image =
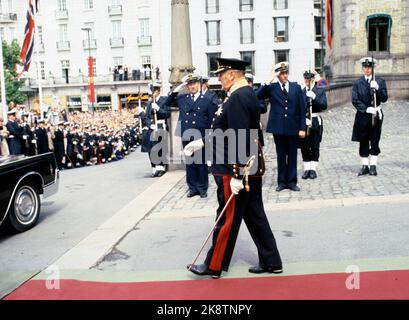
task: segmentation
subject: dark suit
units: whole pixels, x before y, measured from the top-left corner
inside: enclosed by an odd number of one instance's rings
[[[266,132],[273,133],[276,146],[278,169],[278,185],[285,187],[291,187],[297,185],[297,150],[299,142],[299,131],[306,131],[305,114],[305,99],[300,86],[296,83],[289,82],[289,92],[284,92],[279,82],[268,85],[261,86],[257,92],[258,99],[270,99],[271,108]]]
[[[214,158],[212,162],[211,172],[218,178],[218,199],[219,203],[218,216],[232,194],[230,183],[233,178],[244,178],[240,171],[250,157],[254,155],[257,160],[254,165],[254,170],[249,178],[250,192],[243,190],[234,197],[225,214],[216,227],[213,237],[213,242],[205,261],[206,266],[212,271],[217,272],[222,270],[228,271],[242,220],[244,221],[257,248],[259,259],[259,265],[263,267],[271,267],[281,265],[281,260],[274,237],[265,214],[262,197],[262,176],[264,172],[264,163],[259,141],[257,140],[260,121],[260,108],[259,103],[253,90],[243,81],[243,85],[233,92],[216,115],[212,127],[216,131],[211,140],[205,139],[207,148],[212,147],[214,151]],[[236,134],[233,140],[226,141],[220,146],[217,132],[225,133],[230,130]],[[245,147],[247,157],[244,159],[239,157],[239,153],[245,150],[237,150],[238,146]],[[235,158],[228,157],[231,146],[236,146]],[[220,162],[216,159],[224,159]],[[242,145],[243,141],[247,144]]]
[[[23,154],[22,143],[22,138],[23,128],[15,121],[8,121],[6,125],[6,127],[9,132],[9,140],[8,140],[10,155],[19,155]]]
[[[180,132],[176,133],[182,137],[183,148],[190,142],[205,137],[205,131],[210,128],[216,110],[218,106],[216,101],[214,98],[210,99],[201,94],[198,97],[194,102],[190,94],[184,94],[178,95],[173,93],[167,99],[166,105],[170,107],[176,107],[180,110],[178,123],[178,127],[180,127]],[[189,189],[191,193],[196,193],[203,194],[207,193],[208,187],[208,167],[206,163],[204,150],[198,151],[199,155],[194,155],[195,162],[186,164],[186,178]],[[189,136],[189,133],[193,128],[197,136]]]
[[[316,94],[316,98],[312,102],[312,124],[309,131],[309,135],[302,141],[302,146],[301,148],[303,160],[305,162],[312,162],[310,161],[318,162],[320,155],[320,144],[322,140],[323,130],[323,120],[318,114],[327,109],[327,100],[325,90],[325,88],[319,88],[316,84],[312,90]],[[306,95],[307,91],[305,87],[303,93],[305,98],[307,111],[306,112],[307,118],[310,118],[310,99]]]
[[[370,85],[363,76],[354,83],[352,94],[352,103],[357,110],[353,130],[352,141],[360,142],[360,156],[366,159],[369,155],[378,156],[381,152],[379,145],[383,121],[383,111],[382,114],[382,121],[378,116],[375,122],[375,126],[372,126],[372,114],[366,113],[366,109],[373,106],[371,88],[370,90]],[[377,102],[377,107],[388,100],[388,95],[386,83],[384,79],[377,77],[376,80],[379,86],[379,90],[376,92]]]
[[[155,124],[155,114],[154,110],[152,106],[153,101],[150,101],[147,106],[145,112],[141,114],[142,126],[145,130],[143,131],[141,151],[144,152],[149,153],[149,157],[151,162],[152,169],[153,168],[158,165],[164,166],[163,155],[162,149],[158,153],[158,157],[162,159],[162,161],[158,161],[158,159],[152,159],[152,148],[159,143],[162,142],[162,137],[158,136],[158,138],[155,142],[155,138],[152,134],[155,132],[150,128],[152,124]],[[160,108],[157,112],[157,120],[166,120],[170,118],[170,108],[166,104],[167,97],[162,96],[157,99],[156,103]]]
[[[43,129],[39,127],[39,128],[36,129],[37,144],[37,148],[38,154],[42,154],[50,152],[49,148],[48,139],[47,129],[43,128]]]

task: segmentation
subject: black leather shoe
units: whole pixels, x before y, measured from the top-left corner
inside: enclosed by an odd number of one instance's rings
[[[188,265],[187,268],[188,270],[197,275],[202,276],[210,276],[215,279],[217,279],[221,277],[221,271],[213,271],[209,269],[208,270],[208,266],[204,264],[199,264],[201,265]]]
[[[277,192],[280,192],[286,189],[286,187],[282,185],[279,185],[276,189]]]
[[[310,171],[308,170],[306,171],[305,171],[302,177],[302,179],[304,179],[305,180],[310,178]]]
[[[283,272],[283,269],[281,265],[272,267],[260,267],[259,265],[257,266],[250,267],[248,271],[251,273],[258,274],[267,273],[271,273],[278,274]]]
[[[187,198],[192,198],[196,196],[198,196],[201,194],[197,192],[193,192],[189,191],[187,195]]]
[[[377,176],[377,170],[376,166],[370,166],[369,175],[372,176]]]
[[[309,172],[309,178],[314,180],[315,179],[317,178],[317,174],[316,171],[312,170]]]
[[[157,175],[157,177],[163,177],[161,176],[165,175],[166,172],[164,171],[159,171]]]
[[[359,173],[358,172],[358,176],[362,176],[367,175],[370,173],[369,167],[367,166],[362,166],[362,167]]]
[[[291,191],[298,192],[302,191],[301,190],[297,185],[292,185],[288,187]]]
[[[208,197],[208,194],[205,192],[206,193],[202,193],[201,192],[200,197],[203,199]]]

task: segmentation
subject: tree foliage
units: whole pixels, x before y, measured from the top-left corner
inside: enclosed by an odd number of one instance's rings
[[[20,92],[20,88],[24,85],[22,80],[15,80],[17,73],[15,69],[16,65],[21,65],[19,58],[20,51],[20,47],[17,40],[13,40],[12,44],[8,44],[5,40],[2,44],[3,46],[3,60],[5,73],[6,93],[6,99],[8,104],[11,100],[12,101],[17,104],[23,104],[27,99],[26,95]]]

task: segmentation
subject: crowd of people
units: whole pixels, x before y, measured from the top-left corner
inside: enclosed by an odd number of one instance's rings
[[[59,170],[77,167],[103,164],[124,159],[131,152],[135,151],[140,144],[139,123],[136,111],[132,110],[112,111],[97,111],[93,113],[79,112],[66,113],[61,111],[57,113],[53,112],[49,114],[48,118],[43,118],[23,111],[19,108],[10,105],[11,109],[8,113],[8,120],[6,125],[4,119],[0,118],[0,152],[1,156],[14,155],[21,155],[32,156],[50,152],[54,152]]]

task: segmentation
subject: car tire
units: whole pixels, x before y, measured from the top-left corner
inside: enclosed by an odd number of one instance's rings
[[[39,218],[41,205],[40,198],[38,190],[34,185],[28,184],[22,184],[17,190],[14,196],[11,204],[9,213],[8,218],[9,226],[13,231],[17,233],[21,233],[26,231],[34,227],[37,223]]]

